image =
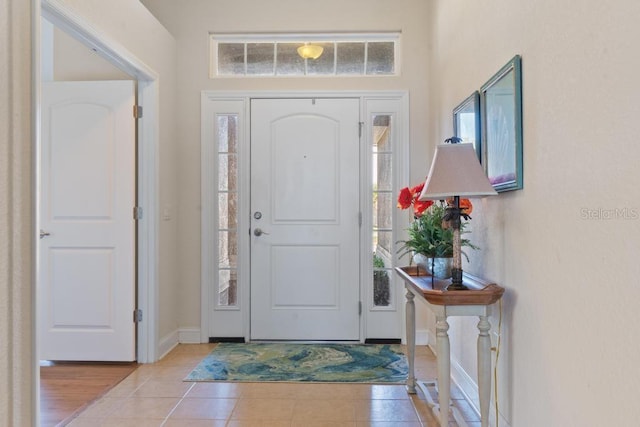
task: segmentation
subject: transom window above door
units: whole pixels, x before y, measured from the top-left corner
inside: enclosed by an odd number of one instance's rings
[[[400,74],[396,62],[400,37],[400,33],[386,33],[364,34],[310,34],[280,35],[268,34],[236,35],[214,34],[210,35],[210,77],[289,77],[312,76],[328,77],[361,76],[392,76]]]

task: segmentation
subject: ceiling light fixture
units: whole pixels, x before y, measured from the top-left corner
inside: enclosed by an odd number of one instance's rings
[[[310,44],[306,43],[298,48],[297,51],[300,56],[305,59],[316,59],[322,55],[323,51],[323,47],[318,45]]]

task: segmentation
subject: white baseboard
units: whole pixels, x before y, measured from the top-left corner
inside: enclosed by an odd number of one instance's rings
[[[466,400],[471,406],[473,410],[477,413],[479,419],[479,410],[478,387],[477,383],[462,367],[456,360],[451,360],[451,379],[453,383],[457,385]],[[416,345],[422,345],[426,344],[433,352],[437,357],[436,344],[436,338],[435,333],[430,330],[424,330],[416,332]],[[489,426],[496,426],[494,400],[492,395],[489,422]],[[499,412],[499,427],[510,427],[510,425],[504,417]],[[420,341],[426,341],[423,343]]]
[[[479,409],[478,386],[476,381],[470,376],[468,374],[457,361],[453,360],[451,362],[451,379],[458,387],[467,401],[478,415],[479,417]]]
[[[178,332],[179,343],[186,344],[197,344],[201,343],[200,328],[180,328]]]
[[[430,330],[426,330],[427,336],[427,344],[428,346],[434,354],[435,355],[437,356],[436,345],[435,346],[436,340],[435,334]]]
[[[499,420],[500,418],[499,426],[502,427],[511,427],[510,425],[503,416],[499,412]],[[495,421],[495,411],[493,408],[491,411],[490,409],[490,414],[489,425],[491,426],[495,426],[497,425]]]
[[[175,330],[161,338],[158,347],[158,353],[160,356],[158,360],[163,358],[179,343],[178,339],[179,333],[178,335],[178,330]]]
[[[163,337],[160,341],[158,350],[158,354],[160,354],[160,359],[164,358],[165,356],[179,344],[197,344],[201,342],[200,333],[200,328],[181,328],[171,332]]]
[[[457,361],[453,360],[451,362],[451,376],[452,382],[456,384],[466,400],[480,418],[478,391],[478,387],[477,383],[462,367]],[[495,404],[493,396],[491,396],[491,404],[489,412],[489,426],[496,426],[495,413]],[[499,412],[499,427],[510,427],[510,425]]]
[[[416,330],[416,338],[415,336],[416,341],[416,345],[428,345],[430,341],[429,332],[429,331],[425,329],[423,330]]]

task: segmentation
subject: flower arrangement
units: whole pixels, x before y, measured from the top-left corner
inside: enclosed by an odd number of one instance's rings
[[[403,244],[398,251],[403,256],[409,253],[420,254],[428,258],[448,258],[453,256],[453,229],[449,225],[447,214],[447,207],[453,206],[453,199],[438,202],[418,200],[424,186],[424,183],[411,188],[405,187],[399,193],[397,206],[401,209],[413,208],[414,219],[407,231],[409,236],[408,240],[397,242]],[[473,206],[469,199],[460,199],[461,215],[464,219],[468,220],[473,209]],[[474,249],[479,249],[467,239],[461,238],[461,245]],[[464,233],[465,222],[461,222],[461,233]],[[467,255],[463,253],[468,260]]]

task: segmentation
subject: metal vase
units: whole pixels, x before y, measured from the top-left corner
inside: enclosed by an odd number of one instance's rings
[[[452,277],[453,258],[427,258],[427,270],[437,279],[446,279]]]

